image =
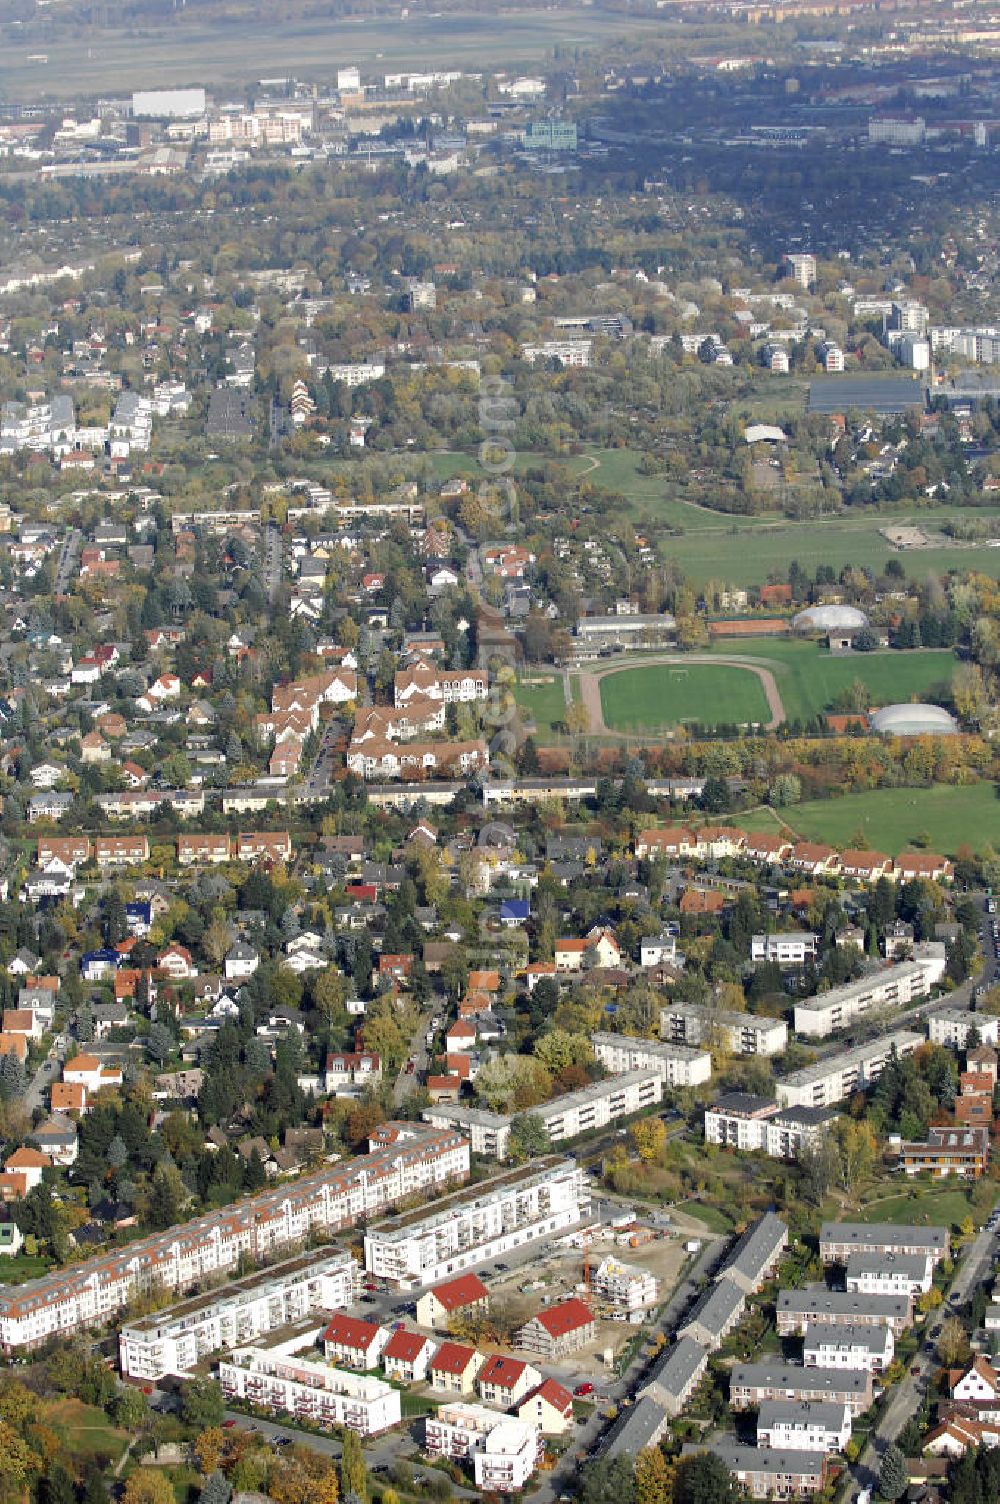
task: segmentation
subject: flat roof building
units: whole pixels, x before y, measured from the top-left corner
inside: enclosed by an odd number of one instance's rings
[[[444,1199],[430,1211],[420,1210],[367,1229],[365,1236],[365,1269],[403,1289],[436,1282],[540,1239],[552,1237],[580,1223],[589,1211],[590,1197],[582,1170],[571,1160],[552,1155],[531,1165],[504,1172],[488,1182]]]
[[[929,994],[932,985],[943,975],[944,961],[942,956],[940,970],[936,964],[915,959],[902,962],[819,994],[794,1005],[794,1027],[796,1033],[808,1037],[823,1038],[850,1025],[858,1018],[875,1009],[904,1007],[915,999]]]
[[[665,1041],[692,1046],[704,1045],[718,1036],[726,1049],[735,1054],[772,1056],[784,1052],[788,1042],[788,1027],[784,1020],[746,1013],[712,1009],[702,1005],[672,1003],[660,1010],[660,1034]]]
[[[911,1054],[925,1042],[922,1035],[906,1031],[897,1031],[872,1041],[838,1053],[787,1075],[776,1082],[776,1094],[782,1107],[819,1106],[834,1106],[858,1090],[865,1090],[877,1080],[894,1053],[900,1057]]]
[[[268,1409],[328,1428],[340,1425],[364,1435],[375,1435],[401,1422],[400,1392],[384,1380],[340,1370],[324,1363],[298,1358],[279,1349],[271,1351],[251,1347],[236,1350],[218,1365],[218,1377],[225,1399],[247,1402],[257,1408]]]
[[[597,1031],[590,1037],[597,1059],[611,1072],[618,1074],[640,1070],[657,1072],[665,1086],[672,1088],[704,1084],[711,1078],[711,1056],[707,1050],[694,1048],[688,1045]]]

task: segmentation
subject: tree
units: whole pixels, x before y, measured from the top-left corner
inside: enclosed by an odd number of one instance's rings
[[[207,1477],[219,1468],[225,1447],[226,1439],[225,1433],[221,1427],[212,1426],[206,1429],[195,1439],[193,1450],[200,1469]]]
[[[362,1500],[367,1499],[367,1472],[359,1438],[355,1431],[345,1428],[342,1433],[342,1453],[340,1469],[341,1492],[345,1497],[350,1494],[355,1494]]]
[[[884,1453],[879,1471],[877,1485],[879,1494],[888,1501],[894,1501],[900,1498],[909,1486],[905,1459],[900,1449],[894,1444],[890,1444]]]
[[[667,1146],[667,1134],[665,1124],[660,1117],[649,1117],[638,1121],[631,1126],[629,1133],[635,1149],[643,1163],[652,1164],[662,1161]]]
[[[41,1480],[38,1494],[39,1504],[76,1504],[76,1493],[72,1479],[64,1466],[58,1462],[54,1462],[49,1471]]]
[[[116,1424],[123,1429],[134,1433],[140,1429],[147,1416],[149,1407],[145,1396],[140,1389],[130,1386],[123,1386],[114,1398],[113,1415]]]
[[[604,1458],[581,1470],[577,1497],[580,1504],[636,1504],[636,1482],[632,1461],[628,1456],[620,1455],[613,1459]]]
[[[221,1425],[224,1415],[225,1406],[221,1388],[217,1381],[207,1380],[190,1380],[182,1389],[181,1404],[181,1417],[186,1425],[200,1431]]]
[[[710,1452],[699,1452],[681,1458],[675,1470],[673,1504],[738,1504],[743,1497],[742,1489],[719,1457]]]
[[[527,1112],[516,1115],[511,1122],[509,1141],[509,1154],[514,1163],[523,1163],[551,1152],[552,1145],[548,1131],[542,1118],[536,1113]]]
[[[659,1445],[642,1449],[635,1458],[635,1479],[637,1504],[670,1504],[671,1494],[669,1469],[663,1453]]]
[[[123,1504],[175,1504],[173,1488],[167,1476],[156,1468],[140,1467],[130,1475],[123,1493]]]
[[[939,1357],[943,1365],[948,1368],[957,1367],[967,1361],[970,1353],[970,1345],[964,1325],[958,1317],[952,1316],[943,1322],[937,1344]]]
[[[232,1494],[232,1490],[228,1481],[221,1471],[216,1470],[211,1473],[206,1482],[199,1497],[199,1504],[228,1504]]]

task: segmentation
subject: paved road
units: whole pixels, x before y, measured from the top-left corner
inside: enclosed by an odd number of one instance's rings
[[[943,1322],[970,1299],[973,1290],[991,1271],[998,1248],[998,1236],[984,1228],[973,1242],[961,1252],[946,1301],[927,1321],[917,1359],[895,1389],[883,1416],[871,1436],[868,1446],[848,1476],[853,1480],[851,1498],[855,1497],[854,1489],[874,1488],[882,1455],[890,1443],[895,1441],[907,1421],[919,1410],[923,1397],[939,1366],[936,1349]],[[911,1372],[914,1365],[920,1369],[918,1375]]]
[[[275,523],[270,523],[265,530],[263,572],[264,583],[269,602],[273,604],[280,588],[282,569],[282,543],[280,531]]]
[[[36,1108],[45,1106],[49,1088],[52,1082],[60,1077],[60,1067],[66,1055],[66,1047],[54,1042],[48,1055],[41,1063],[25,1092],[24,1104],[30,1113]]]
[[[54,595],[66,595],[76,575],[78,561],[83,539],[82,532],[74,529],[66,537],[61,548],[54,580]]]

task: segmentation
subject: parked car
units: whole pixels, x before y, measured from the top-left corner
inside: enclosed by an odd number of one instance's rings
[[[578,1397],[583,1397],[593,1394],[594,1390],[594,1384],[588,1381],[585,1381],[575,1387],[574,1395]]]

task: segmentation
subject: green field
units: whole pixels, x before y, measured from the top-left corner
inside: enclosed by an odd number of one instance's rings
[[[332,69],[352,62],[371,72],[537,62],[550,57],[557,47],[570,56],[578,49],[617,46],[650,38],[668,39],[678,28],[669,16],[627,16],[599,7],[557,6],[508,11],[419,13],[387,23],[385,16],[322,17],[288,15],[283,6],[261,5],[257,17],[245,6],[220,19],[205,19],[194,5],[158,20],[150,17],[129,28],[60,24],[53,17],[43,41],[9,25],[0,27],[0,91],[7,100],[37,100],[51,94],[86,96],[111,89],[161,87],[203,83],[214,86],[280,74],[328,80]]]
[[[852,845],[856,834],[864,833],[864,846],[894,855],[926,836],[930,849],[951,856],[964,844],[977,851],[987,844],[1000,848],[1000,799],[992,782],[966,786],[937,785],[930,788],[887,789],[848,794],[836,799],[805,802],[785,811],[788,823],[802,838],[822,841],[841,848]]]
[[[601,700],[605,722],[610,729],[628,731],[673,726],[684,722],[753,724],[768,724],[770,713],[762,686],[755,674],[739,668],[694,663],[689,666],[663,664],[624,670],[604,677],[600,682]]]
[[[564,721],[566,713],[566,703],[562,679],[560,675],[552,675],[549,682],[536,684],[518,683],[515,690],[516,701],[520,709],[533,717],[537,728],[537,740],[544,742],[552,738],[554,725]]]
[[[911,1183],[906,1190],[893,1197],[873,1201],[862,1207],[854,1215],[854,1220],[865,1223],[901,1223],[905,1225],[942,1225],[948,1227],[959,1227],[966,1217],[971,1215],[977,1226],[983,1219],[973,1211],[969,1194],[959,1189],[949,1190],[926,1189]]]
[[[806,720],[828,709],[838,693],[860,679],[869,689],[873,706],[923,699],[947,702],[951,676],[956,662],[951,650],[886,651],[864,654],[835,655],[818,642],[787,638],[763,638],[714,647],[721,656],[749,657],[773,670],[788,720]]]
[[[67,1397],[46,1402],[43,1415],[44,1423],[52,1428],[69,1452],[83,1464],[92,1457],[116,1460],[121,1457],[130,1438],[127,1433],[114,1427],[100,1408],[85,1404],[75,1398]]]

